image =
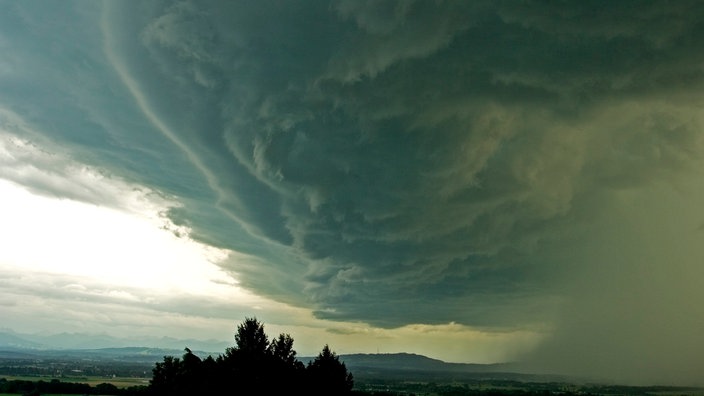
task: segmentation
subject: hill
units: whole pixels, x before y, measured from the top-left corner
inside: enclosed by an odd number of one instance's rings
[[[391,354],[354,354],[342,355],[341,359],[350,367],[402,370],[419,371],[440,371],[463,372],[504,372],[516,369],[516,365],[508,363],[486,364],[449,363],[421,355],[408,353],[393,353]]]
[[[450,363],[420,355],[407,353],[395,353],[391,354],[353,354],[341,355],[340,358],[353,373],[356,379],[363,382],[372,381],[380,379],[402,381],[412,379],[417,381],[436,382],[470,382],[487,380],[496,381],[543,382],[559,382],[575,380],[564,376],[552,375],[542,375],[526,373],[517,363],[479,364],[463,363]]]

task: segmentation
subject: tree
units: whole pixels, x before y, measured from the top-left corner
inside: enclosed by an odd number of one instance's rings
[[[316,395],[342,395],[351,393],[353,385],[353,376],[348,371],[344,363],[340,361],[338,356],[326,344],[320,354],[308,365],[307,370],[311,388]]]
[[[153,393],[157,395],[190,395],[199,393],[203,386],[202,360],[194,354],[189,348],[185,348],[185,353],[181,359],[170,356],[165,356],[163,362],[157,363],[153,371],[153,377],[150,383],[150,387]]]
[[[296,352],[293,348],[293,344],[294,340],[289,334],[285,334],[281,333],[278,338],[273,340],[269,346],[269,350],[274,359],[275,360],[283,363],[290,366],[294,366],[296,362]]]
[[[239,384],[249,389],[269,390],[273,383],[270,371],[272,360],[268,338],[264,330],[264,325],[255,318],[245,318],[244,322],[238,325],[235,335],[235,347],[228,348],[222,361],[223,365],[223,371],[227,377],[236,378]]]
[[[164,356],[163,362],[157,363],[155,367],[152,371],[153,375],[150,384],[150,388],[155,395],[167,395],[175,392],[178,388],[178,377],[181,363],[179,358],[175,358],[172,356]]]
[[[246,318],[244,322],[238,326],[235,336],[235,340],[238,350],[246,355],[255,356],[266,356],[269,345],[268,338],[265,333],[263,324],[259,322],[256,318]]]
[[[271,364],[270,369],[274,378],[271,391],[276,394],[290,393],[297,390],[303,391],[305,383],[305,365],[296,359],[296,352],[293,348],[293,338],[288,334],[282,334],[272,341],[269,347],[269,351],[271,358]]]
[[[101,383],[97,385],[96,384],[95,389],[96,393],[102,395],[114,395],[119,394],[119,389],[115,385],[108,383]]]
[[[296,352],[293,348],[293,338],[284,332],[270,342],[264,330],[264,326],[255,318],[247,318],[237,328],[234,336],[235,346],[226,349],[225,353],[214,358],[210,356],[202,360],[186,347],[182,359],[166,355],[163,362],[157,363],[153,371],[153,377],[147,390],[150,395],[192,395],[231,394],[236,388],[263,394],[294,394],[309,393],[312,388],[317,395],[336,395],[349,393],[353,385],[352,376],[334,352],[326,345],[316,359],[306,367],[296,359]]]
[[[181,359],[181,363],[178,374],[178,382],[179,388],[178,390],[181,394],[188,395],[198,394],[203,387],[202,360],[192,352],[189,348],[185,348],[185,352]]]

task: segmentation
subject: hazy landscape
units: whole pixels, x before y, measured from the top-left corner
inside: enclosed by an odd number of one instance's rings
[[[532,374],[522,365],[515,363],[482,364],[450,363],[420,355],[404,353],[380,354],[340,354],[340,359],[354,376],[353,394],[364,395],[645,395],[704,395],[704,388],[693,386],[632,386],[564,375]],[[135,395],[161,394],[147,392],[155,365],[167,356],[181,356],[183,349],[144,347],[81,348],[77,347],[58,347],[58,345],[72,345],[78,339],[84,339],[88,345],[119,345],[128,341],[106,336],[79,334],[62,334],[43,336],[2,332],[0,336],[0,388],[9,386],[10,382],[24,383],[31,390],[41,380],[49,390],[59,381],[68,385],[79,384],[88,386],[72,392],[69,387],[59,393],[74,394]],[[161,339],[157,344],[186,343],[190,340]],[[203,358],[220,353],[194,350],[194,354]],[[313,361],[316,357],[296,357],[300,361],[306,363]],[[333,391],[325,394],[341,394]]]
[[[704,395],[704,388],[687,386],[632,386],[598,382],[585,379],[556,375],[539,375],[511,372],[511,365],[488,365],[447,363],[420,355],[400,354],[357,354],[340,356],[354,376],[355,380],[354,394],[401,395],[571,395]],[[63,382],[87,384],[93,387],[105,383],[113,385],[120,389],[148,386],[154,364],[162,359],[164,355],[180,356],[183,350],[133,347],[86,350],[44,350],[40,351],[0,350],[0,387],[3,378],[7,380],[46,381],[57,379]],[[306,362],[314,358],[302,357],[301,361]],[[208,356],[203,352],[195,352],[201,356]]]
[[[140,0],[0,0],[0,339],[2,388],[16,393],[61,393],[182,395],[232,393],[231,382],[267,393],[529,394],[697,394],[704,385],[704,21],[704,1],[380,0]]]

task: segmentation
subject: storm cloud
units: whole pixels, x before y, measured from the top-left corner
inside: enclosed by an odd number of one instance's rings
[[[179,199],[182,205],[168,212],[172,222],[189,226],[200,242],[259,258],[248,262],[233,260],[220,263],[245,288],[261,296],[312,310],[317,318],[364,323],[383,328],[454,323],[492,331],[534,330],[547,334],[546,342],[526,359],[541,367],[641,381],[688,381],[701,369],[703,315],[697,303],[704,295],[696,281],[703,275],[702,213],[697,204],[704,196],[702,183],[704,56],[704,4],[697,2],[436,2],[410,1],[256,2],[75,2],[72,8],[37,2],[3,3],[2,51],[11,55],[0,66],[1,105],[33,124],[34,137],[60,141],[75,157]],[[680,371],[654,378],[669,365]]]

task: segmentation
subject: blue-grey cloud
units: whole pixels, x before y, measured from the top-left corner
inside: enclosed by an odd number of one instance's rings
[[[361,321],[388,328],[413,323],[459,323],[490,328],[520,328],[555,323],[559,332],[576,326],[568,307],[578,307],[591,315],[594,304],[571,304],[584,289],[583,278],[613,294],[617,286],[604,281],[618,278],[629,291],[638,281],[638,240],[623,248],[625,256],[598,253],[598,264],[584,256],[604,245],[595,235],[630,235],[639,229],[634,216],[617,226],[609,222],[629,207],[629,196],[642,197],[672,186],[680,191],[661,203],[663,207],[680,205],[702,191],[679,188],[698,175],[704,153],[700,94],[704,79],[702,4],[697,2],[593,2],[583,3],[398,1],[268,2],[209,2],[75,3],[65,10],[41,3],[5,3],[1,47],[12,55],[3,67],[1,104],[35,123],[37,132],[70,146],[76,156],[180,198],[185,206],[170,213],[174,222],[188,224],[201,241],[258,256],[260,264],[224,264],[246,286],[263,295],[312,308],[319,317]],[[671,290],[680,278],[655,283]],[[650,203],[637,212],[646,217],[655,205]],[[631,307],[641,315],[648,311],[634,302]],[[684,316],[696,314],[676,304]],[[618,328],[618,314],[607,317]],[[697,255],[696,242],[685,246]],[[622,265],[628,269],[616,274],[611,270]],[[696,270],[685,260],[686,273]]]

